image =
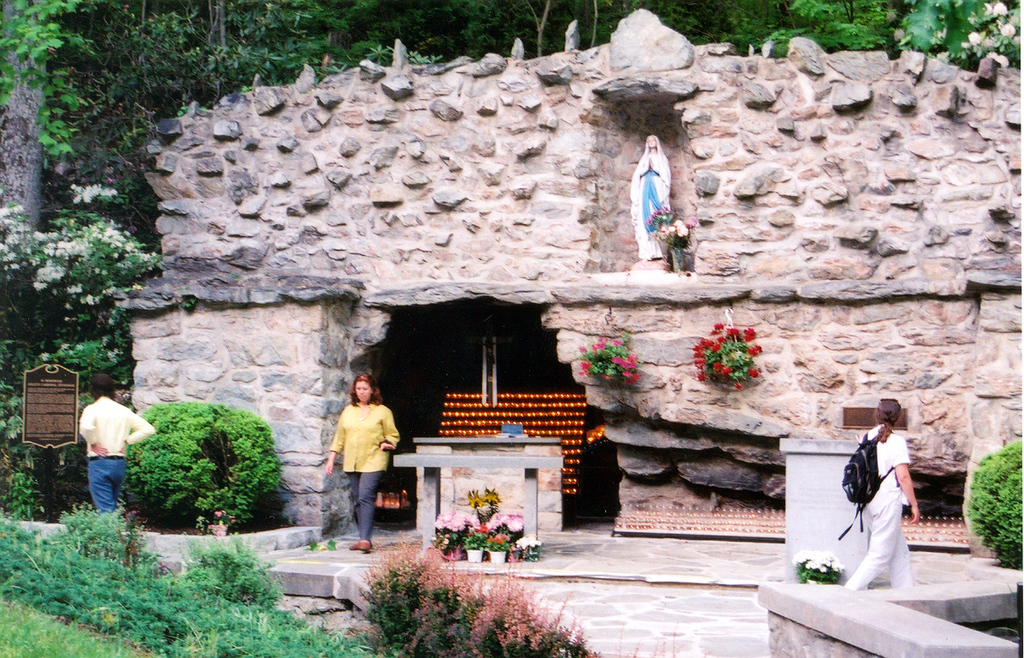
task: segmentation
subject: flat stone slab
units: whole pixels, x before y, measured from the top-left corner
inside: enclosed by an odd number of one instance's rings
[[[1011,642],[982,633],[886,600],[881,592],[854,592],[838,586],[765,583],[759,589],[758,602],[772,613],[844,643],[887,658],[1012,658],[1018,654],[1017,646]],[[961,589],[962,583],[941,586],[953,592]]]
[[[417,467],[440,468],[456,467],[521,469],[562,468],[562,456],[549,456],[529,455],[518,453],[510,453],[490,455],[482,454],[427,454],[418,453],[395,455],[393,459],[395,467]]]

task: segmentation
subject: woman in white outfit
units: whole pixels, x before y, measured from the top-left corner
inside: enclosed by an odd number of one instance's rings
[[[663,254],[657,238],[657,228],[652,225],[651,218],[654,213],[661,209],[669,210],[669,198],[671,186],[671,171],[668,159],[663,150],[659,138],[651,134],[647,138],[644,152],[634,172],[631,182],[631,215],[639,248],[639,259],[644,260],[653,260],[662,258]]]
[[[864,590],[887,566],[892,589],[913,588],[914,582],[911,570],[909,549],[900,525],[904,505],[911,505],[911,524],[919,520],[920,514],[909,469],[909,454],[905,438],[892,431],[901,413],[901,407],[896,400],[882,399],[875,412],[875,420],[880,424],[869,432],[867,440],[878,438],[877,457],[879,476],[888,473],[875,496],[864,510],[864,518],[870,533],[867,555],[845,585],[847,589]]]

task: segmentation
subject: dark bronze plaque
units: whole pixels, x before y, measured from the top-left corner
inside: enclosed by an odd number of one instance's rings
[[[78,433],[78,374],[61,366],[48,364],[23,372],[23,442],[39,446],[56,448],[77,442]]]
[[[874,419],[875,408],[871,407],[855,407],[851,408],[843,408],[843,429],[860,429],[867,430],[873,428],[877,424]],[[894,429],[903,430],[907,430],[907,416],[906,409],[903,409]]]

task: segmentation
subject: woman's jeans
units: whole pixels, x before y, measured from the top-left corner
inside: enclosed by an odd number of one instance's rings
[[[120,490],[125,477],[126,469],[126,463],[124,459],[104,458],[90,458],[88,465],[88,473],[89,489],[93,502],[99,513],[110,513],[115,511]]]
[[[348,472],[350,487],[350,494],[356,516],[360,540],[370,540],[372,534],[375,509],[376,491],[385,471],[374,471],[372,472]]]

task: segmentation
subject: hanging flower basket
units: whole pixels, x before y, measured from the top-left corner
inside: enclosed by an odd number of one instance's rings
[[[759,378],[761,373],[753,359],[763,351],[760,346],[753,344],[756,334],[755,330],[749,327],[743,330],[719,323],[715,325],[710,337],[702,338],[694,347],[694,361],[699,381],[725,385],[732,389],[742,390],[747,382]]]
[[[580,347],[581,356],[580,377],[590,376],[597,377],[614,384],[635,384],[640,378],[638,357],[632,350],[630,346],[630,337],[627,335],[621,338],[600,338],[588,349]]]

